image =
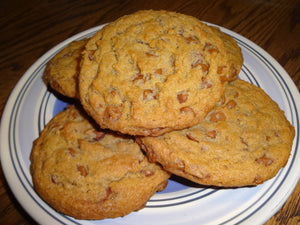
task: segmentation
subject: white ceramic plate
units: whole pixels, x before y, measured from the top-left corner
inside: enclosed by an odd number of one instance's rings
[[[272,57],[259,47],[250,41],[239,35],[223,28],[221,29],[235,38],[242,49],[244,57],[244,64],[240,74],[240,78],[248,81],[264,89],[279,105],[285,112],[288,119],[296,129],[296,134],[291,155],[287,164],[274,178],[259,186],[233,189],[222,189],[200,188],[190,183],[183,182],[175,179],[170,181],[168,187],[163,192],[155,194],[149,201],[144,209],[130,214],[122,218],[110,219],[98,221],[86,221],[74,219],[56,212],[36,194],[33,188],[29,168],[30,164],[29,157],[33,140],[38,137],[39,133],[51,118],[65,107],[67,103],[60,100],[47,90],[41,79],[46,63],[59,51],[72,41],[90,36],[103,27],[99,26],[83,32],[68,39],[46,53],[30,67],[20,80],[12,92],[4,111],[1,123],[1,161],[5,176],[12,191],[25,210],[40,224],[139,224],[173,224],[262,224],[277,212],[292,192],[299,179],[300,169],[299,124],[300,99],[299,92],[293,82],[285,71]]]

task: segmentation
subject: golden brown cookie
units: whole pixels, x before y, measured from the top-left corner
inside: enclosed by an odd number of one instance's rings
[[[100,130],[94,127],[88,118],[74,107],[70,107],[58,114],[48,123],[34,143],[31,155],[31,170],[34,187],[38,194],[57,211],[78,219],[100,219],[124,216],[133,211],[136,211],[144,207],[149,198],[157,191],[161,191],[166,187],[169,174],[163,170],[158,164],[149,162],[133,138],[118,135],[108,131]]]
[[[216,33],[223,41],[226,49],[228,62],[229,64],[229,71],[227,79],[227,81],[232,81],[237,79],[243,64],[243,56],[240,48],[235,40],[230,36],[221,31],[219,28],[212,26],[211,27]]]
[[[214,108],[206,117],[204,121],[193,127],[178,131],[171,132],[158,137],[146,137],[138,138],[137,141],[146,152],[151,161],[161,163],[165,169],[173,173],[191,180],[200,184],[220,186],[236,186],[255,185],[260,184],[276,175],[276,174],[286,163],[289,157],[295,133],[294,128],[285,117],[284,113],[274,101],[261,89],[245,81],[238,79],[227,85],[225,93],[218,104]]]
[[[81,54],[88,40],[87,38],[82,40],[74,41],[67,46],[55,55],[47,64],[43,75],[43,79],[45,83],[50,85],[54,90],[65,96],[73,98],[79,98],[78,89],[78,80],[81,57]]]
[[[149,135],[156,136],[172,130],[185,128],[196,124],[201,120],[220,98],[224,90],[224,82],[228,76],[229,67],[227,59],[227,53],[222,39],[207,25],[193,17],[173,12],[145,10],[136,12],[130,15],[124,16],[106,26],[92,37],[88,43],[84,52],[79,81],[80,99],[85,109],[96,121],[102,127],[133,135]]]

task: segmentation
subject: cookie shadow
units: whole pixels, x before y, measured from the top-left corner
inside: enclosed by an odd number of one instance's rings
[[[239,187],[232,186],[228,187],[222,186],[206,185],[200,184],[197,183],[182,177],[178,176],[174,174],[173,173],[169,179],[169,180],[180,184],[188,188],[199,188],[204,189],[206,188],[218,190],[229,189],[233,189],[248,188],[255,187],[255,185],[247,185]]]

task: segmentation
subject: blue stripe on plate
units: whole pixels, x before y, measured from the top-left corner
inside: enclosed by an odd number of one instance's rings
[[[206,197],[218,191],[219,190],[215,189],[210,192],[200,196],[196,198],[184,200],[178,203],[177,202],[175,203],[169,203],[154,205],[149,205],[145,207],[149,208],[160,208],[176,206],[183,204],[189,203]],[[169,199],[157,200],[158,201],[161,203],[165,201],[169,201],[177,198],[173,198]],[[183,198],[184,196],[179,196],[177,197],[179,198]],[[197,193],[192,193],[194,194],[190,194],[192,195],[196,194]],[[189,196],[189,194],[188,195],[184,195],[186,196]],[[199,192],[201,192],[200,190]]]
[[[245,74],[249,81],[249,83],[251,83],[259,87],[260,87],[260,85],[255,77],[248,67],[245,65],[243,65],[241,70],[243,70],[241,71]]]
[[[57,215],[51,213],[40,204],[41,199],[39,198],[35,198],[30,192],[34,191],[33,187],[31,183],[26,176],[24,170],[21,165],[17,147],[16,142],[17,142],[15,133],[14,132],[16,129],[16,122],[18,117],[21,112],[20,111],[20,106],[23,99],[30,86],[39,75],[44,68],[48,60],[46,60],[40,65],[36,68],[26,81],[24,85],[20,91],[16,99],[16,101],[13,107],[10,121],[9,126],[9,146],[12,163],[12,164],[17,175],[22,185],[28,194],[36,203],[38,205],[53,218],[57,220],[57,221],[62,224],[66,224],[61,220],[56,216]],[[60,215],[67,219],[77,224],[79,224],[70,219],[66,216],[64,215]],[[32,188],[29,190],[24,182],[25,182]],[[18,173],[18,168],[21,170],[22,174]],[[48,59],[52,58],[55,54],[52,54]],[[16,157],[16,161],[12,160]],[[40,114],[39,117],[41,116]]]

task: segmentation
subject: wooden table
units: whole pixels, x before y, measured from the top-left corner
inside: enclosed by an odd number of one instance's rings
[[[141,9],[163,9],[175,11],[194,16],[204,21],[219,25],[234,31],[253,41],[264,49],[278,61],[292,78],[299,90],[300,86],[300,43],[299,39],[300,33],[300,0],[245,0],[241,1],[235,0],[153,0],[149,1],[145,0],[120,0],[116,1],[112,0],[66,0],[54,1],[32,0],[12,0],[0,2],[0,41],[1,45],[0,58],[0,117],[10,93],[23,74],[40,56],[60,42],[75,34],[95,26],[112,21],[125,14],[131,13]],[[0,168],[0,224],[35,224],[34,220],[25,212],[16,200],[10,190]],[[266,224],[300,224],[300,182],[285,204]]]

